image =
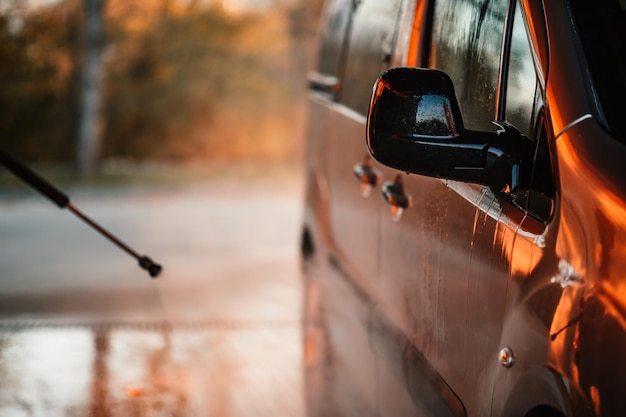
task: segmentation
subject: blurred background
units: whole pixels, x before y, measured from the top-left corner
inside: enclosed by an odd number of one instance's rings
[[[0,166],[0,416],[239,416],[302,415],[299,240],[303,186],[301,162],[306,121],[306,73],[311,66],[321,0],[0,0],[0,148],[28,165],[68,194],[73,204],[132,247],[163,265],[163,274],[154,281],[129,257],[66,210],[60,210]]]
[[[256,161],[283,162],[299,156],[304,115],[304,75],[310,65],[311,47],[321,0],[1,0],[0,6],[0,78],[3,84],[0,93],[0,145],[22,158],[31,161],[73,163],[80,171],[91,172],[98,167],[152,160],[175,162]]]

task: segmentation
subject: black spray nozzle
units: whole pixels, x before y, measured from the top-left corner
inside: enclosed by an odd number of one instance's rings
[[[138,262],[139,264],[142,268],[147,270],[152,278],[155,278],[159,275],[162,270],[162,266],[158,264],[153,261],[148,257],[144,255],[144,256],[139,257]]]

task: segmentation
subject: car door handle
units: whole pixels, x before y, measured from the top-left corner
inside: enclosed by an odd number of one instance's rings
[[[405,194],[401,175],[397,175],[393,182],[389,181],[384,182],[382,186],[382,193],[383,199],[392,207],[390,207],[392,219],[397,222],[401,217],[404,210],[409,208],[412,204],[412,200],[411,195]]]
[[[308,74],[309,89],[316,91],[327,94],[334,100],[336,95],[340,88],[340,82],[338,78],[334,76],[330,75],[324,75],[316,72],[312,72]]]
[[[355,164],[353,168],[353,172],[358,181],[360,185],[361,193],[364,197],[368,197],[371,193],[372,188],[377,185],[379,176],[375,169],[371,165],[371,160],[367,155],[363,162],[358,164]]]

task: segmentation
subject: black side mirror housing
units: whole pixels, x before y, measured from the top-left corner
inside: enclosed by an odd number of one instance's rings
[[[447,74],[437,70],[413,68],[395,68],[382,73],[375,84],[370,104],[367,123],[367,146],[372,156],[381,163],[405,172],[447,179],[481,184],[510,192],[529,182],[533,156],[533,144],[516,130],[505,123],[493,123],[498,128],[491,132],[479,132],[465,129],[461,112],[454,90],[453,83]]]

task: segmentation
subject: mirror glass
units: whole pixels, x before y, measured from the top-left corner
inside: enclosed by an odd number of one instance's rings
[[[416,110],[414,130],[415,135],[419,136],[436,137],[443,139],[457,136],[456,128],[451,113],[449,100],[446,96],[438,95],[424,95],[420,96],[416,96]]]

